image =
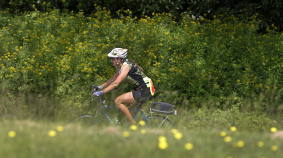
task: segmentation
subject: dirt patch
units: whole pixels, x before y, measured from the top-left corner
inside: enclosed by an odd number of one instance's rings
[[[147,133],[158,134],[163,134],[164,132],[164,130],[156,128],[152,129],[148,129],[147,132]]]
[[[283,130],[279,131],[278,131],[273,134],[272,133],[272,138],[283,138]]]
[[[104,129],[103,132],[114,134],[116,134],[120,132],[119,128],[115,127],[108,127]]]

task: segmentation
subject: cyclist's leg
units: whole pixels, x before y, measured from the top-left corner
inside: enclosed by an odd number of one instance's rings
[[[115,102],[116,105],[122,113],[124,113],[126,117],[127,117],[131,124],[136,124],[136,122],[133,118],[128,108],[125,104],[133,104],[133,105],[137,104],[137,103],[134,98],[132,94],[132,92],[128,92],[124,94],[123,94],[116,98],[114,102]]]
[[[130,105],[130,109],[137,109],[138,106],[143,104],[138,103],[134,103]]]
[[[136,116],[138,112],[137,108],[143,104],[140,103],[134,103],[136,104],[131,104],[129,108],[130,110],[130,112],[133,118],[136,120],[135,118],[135,114]]]

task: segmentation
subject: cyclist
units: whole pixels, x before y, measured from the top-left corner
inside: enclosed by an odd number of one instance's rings
[[[125,93],[119,96],[114,100],[115,104],[122,113],[127,117],[131,124],[136,124],[136,122],[133,118],[129,110],[125,104],[131,104],[131,107],[135,107],[139,103],[143,103],[147,101],[154,95],[155,91],[153,84],[150,78],[145,75],[142,68],[137,64],[131,60],[126,59],[127,55],[127,49],[119,48],[114,48],[108,55],[109,58],[110,56],[112,64],[117,67],[117,71],[112,78],[111,78],[106,82],[99,86],[98,87],[99,91],[97,91],[92,95],[98,96],[102,95],[114,89],[125,79],[133,86],[134,91]]]

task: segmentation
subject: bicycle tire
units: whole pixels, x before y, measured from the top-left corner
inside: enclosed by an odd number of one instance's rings
[[[92,125],[103,126],[114,125],[119,124],[118,120],[115,118],[110,122],[106,117],[99,114],[92,115],[88,114],[83,114],[85,115],[82,115],[73,120],[72,122],[76,124],[85,125],[89,126]]]
[[[89,114],[85,114],[83,115],[82,115],[73,120],[72,122],[76,124],[87,125],[91,125],[96,123],[93,121],[95,121],[93,116]]]
[[[147,116],[146,118],[148,123],[150,127],[155,128],[173,128],[173,125],[168,118],[165,120],[166,117],[157,115],[152,115],[154,116]]]

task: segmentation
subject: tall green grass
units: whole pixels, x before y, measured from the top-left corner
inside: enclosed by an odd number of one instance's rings
[[[272,115],[261,110],[248,111],[250,110],[243,111],[238,105],[232,105],[232,107],[224,110],[209,107],[209,105],[205,105],[205,108],[193,108],[189,109],[182,107],[177,107],[177,115],[170,116],[169,118],[174,126],[174,128],[192,130],[190,129],[199,130],[205,130],[216,129],[221,130],[230,128],[231,126],[235,126],[239,129],[252,132],[268,131],[271,127],[275,127],[279,129],[283,129],[282,116],[280,112],[274,113]],[[1,103],[0,110],[1,120],[36,120],[50,122],[59,122],[70,123],[79,116],[83,114],[94,114],[97,109],[98,111],[99,103],[95,100],[91,103],[90,98],[78,106],[72,101],[67,101],[58,99],[51,97],[44,97],[36,95],[29,95],[24,97],[11,98],[1,97]],[[121,120],[126,120],[119,110],[115,109],[110,110],[106,110],[107,114],[112,118],[110,119],[118,118]],[[152,100],[141,107],[145,115],[150,115],[149,107],[150,109],[151,103],[156,100]],[[110,123],[102,119],[100,125],[110,125]],[[114,106],[111,98],[106,103]],[[141,120],[141,116],[139,113],[137,120]],[[121,128],[127,126],[127,124],[121,124]],[[166,102],[174,103],[174,100]]]
[[[221,110],[201,108],[189,110],[177,107],[178,115],[168,117],[174,125],[175,132],[179,132],[174,134],[172,129],[164,128],[150,128],[139,125],[136,130],[123,126],[107,126],[103,125],[91,126],[85,126],[72,122],[73,119],[83,112],[89,112],[89,107],[94,106],[94,103],[84,103],[80,109],[71,103],[57,99],[35,95],[31,95],[26,97],[8,98],[1,98],[0,118],[0,138],[1,142],[0,157],[89,157],[126,157],[199,157],[281,157],[282,140],[276,138],[272,138],[274,131],[282,129],[282,124],[279,119],[272,119],[259,111],[251,112],[240,112],[238,107],[235,106],[228,110]],[[147,115],[150,103],[143,105],[143,109]],[[166,137],[166,142],[159,140],[161,136]],[[109,113],[112,117],[116,115],[118,111],[113,113]],[[158,145],[163,145],[164,149]]]
[[[180,130],[150,129],[140,126],[135,130],[116,127],[108,127],[102,128],[77,126],[70,124],[49,123],[38,121],[24,120],[26,121],[1,121],[0,126],[6,128],[1,128],[0,133],[1,144],[0,157],[23,157],[55,157],[119,157],[189,157],[215,157],[219,158],[236,157],[246,158],[255,157],[271,157],[278,158],[283,156],[280,150],[282,147],[282,141],[277,139],[272,138],[272,134],[270,131],[258,132],[248,132],[237,130],[230,131],[230,129],[220,130]],[[145,130],[146,134],[141,134],[141,130]],[[164,148],[160,148],[159,144],[164,146]],[[160,136],[163,136],[163,140],[160,140]],[[167,142],[167,146],[163,145]]]

